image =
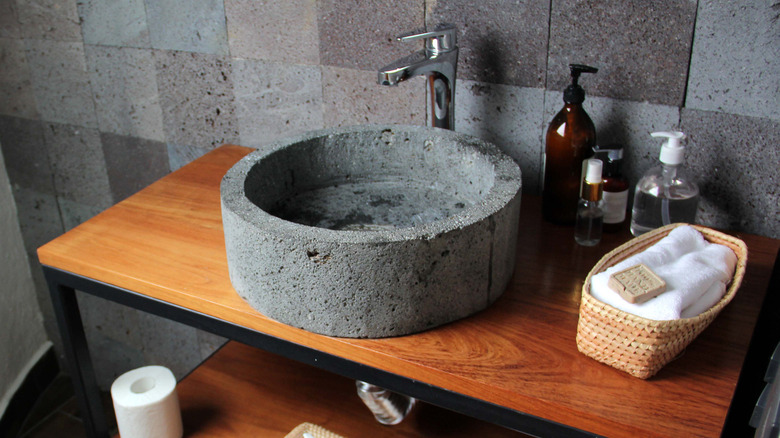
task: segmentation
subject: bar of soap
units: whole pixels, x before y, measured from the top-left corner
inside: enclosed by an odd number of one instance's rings
[[[666,290],[666,284],[663,279],[653,272],[650,268],[643,264],[638,264],[618,272],[611,274],[608,282],[608,286],[619,294],[626,301],[637,304],[645,302],[652,298],[657,296]]]

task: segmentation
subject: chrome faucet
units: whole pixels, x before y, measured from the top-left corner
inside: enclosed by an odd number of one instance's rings
[[[419,75],[426,75],[430,92],[429,98],[430,106],[431,126],[453,130],[455,126],[454,112],[455,106],[455,88],[458,52],[456,38],[458,29],[453,25],[445,25],[431,32],[415,33],[399,36],[398,40],[406,42],[421,39],[425,41],[425,49],[391,63],[378,71],[378,84],[394,86],[412,77]]]

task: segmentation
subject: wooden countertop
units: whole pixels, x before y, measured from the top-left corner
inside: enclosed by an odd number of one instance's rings
[[[605,235],[600,245],[588,249],[574,244],[572,228],[555,226],[541,221],[539,200],[528,196],[523,199],[516,272],[507,291],[493,306],[472,317],[416,335],[384,339],[344,339],[317,335],[270,320],[251,308],[233,289],[228,278],[219,199],[219,182],[226,171],[252,149],[228,145],[215,150],[137,193],[39,249],[41,263],[235,323],[282,339],[498,405],[606,436],[717,436],[722,428],[768,282],[780,241],[753,235],[737,234],[750,248],[747,272],[737,296],[706,331],[688,347],[684,354],[647,381],[639,380],[578,353],[575,342],[580,289],[586,274],[602,255],[632,237],[626,232]]]

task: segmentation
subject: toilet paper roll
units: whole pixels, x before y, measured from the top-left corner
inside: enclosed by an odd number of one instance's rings
[[[176,380],[173,374],[168,368],[160,366],[146,366],[128,372],[118,377],[111,386],[111,394],[116,415],[117,423],[121,438],[182,438],[183,430],[179,403],[176,392]]]

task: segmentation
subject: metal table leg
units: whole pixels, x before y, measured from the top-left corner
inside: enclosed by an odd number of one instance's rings
[[[88,438],[105,438],[109,436],[105,413],[88,348],[81,317],[77,302],[75,289],[60,284],[55,280],[56,275],[44,268],[45,273],[54,309],[64,346],[65,353],[74,387],[74,391],[81,412]]]

